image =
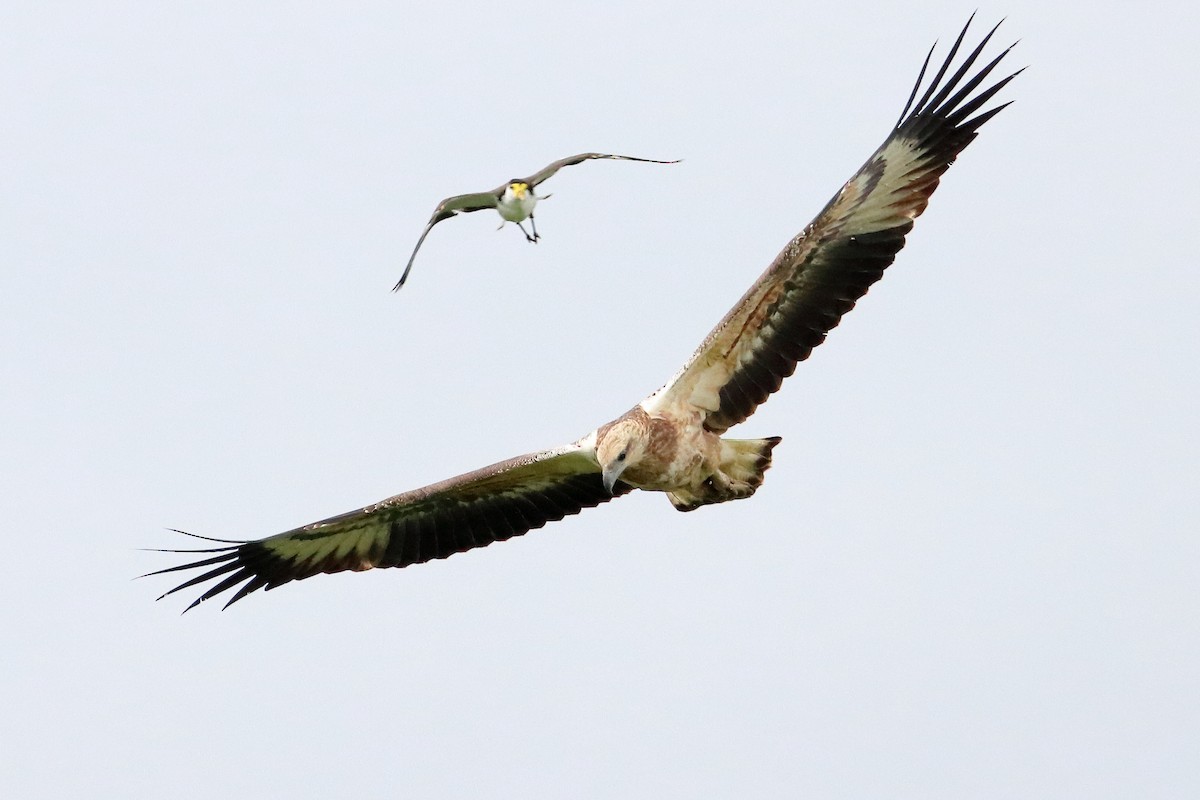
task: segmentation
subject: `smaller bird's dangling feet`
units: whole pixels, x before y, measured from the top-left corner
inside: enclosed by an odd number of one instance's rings
[[[532,235],[526,231],[520,221],[516,223],[521,230],[525,235],[527,242],[537,244],[540,239],[540,234],[537,233],[536,229],[536,225],[533,220],[533,215],[529,217],[533,231]]]

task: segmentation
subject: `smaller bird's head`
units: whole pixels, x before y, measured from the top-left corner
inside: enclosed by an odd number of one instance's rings
[[[605,488],[611,493],[617,481],[628,468],[638,463],[645,453],[648,439],[647,430],[643,421],[634,417],[625,417],[602,429],[597,439],[596,450],[596,457],[601,469]]]
[[[530,191],[529,184],[522,180],[515,179],[510,181],[507,187],[507,191],[514,197],[519,200],[523,200]]]

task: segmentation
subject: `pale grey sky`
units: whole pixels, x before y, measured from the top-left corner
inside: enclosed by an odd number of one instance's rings
[[[531,450],[568,442],[622,412],[665,381],[774,256],[888,134],[931,41],[952,39],[974,6],[960,3],[614,3],[264,4],[201,3],[9,4],[0,27],[1,479],[9,567],[0,586],[5,618],[3,797],[856,798],[1195,797],[1200,791],[1200,572],[1195,223],[1198,19],[1192,3],[1060,5],[1022,0],[980,8],[979,31],[1006,15],[997,43],[1021,39],[1011,64],[1031,67],[1004,92],[1013,101],[949,171],[894,267],[737,436],[783,436],[765,485],[753,499],[679,515],[662,496],[640,493],[509,542],[414,568],[322,577],[179,617],[189,596],[153,602],[173,581],[129,578],[176,562],[136,548],[180,546],[170,527],[226,538],[258,538]],[[389,291],[437,199],[487,187],[583,149],[686,160],[675,167],[594,161],[548,181],[536,248],[483,214],[443,222],[428,238],[406,289]]]

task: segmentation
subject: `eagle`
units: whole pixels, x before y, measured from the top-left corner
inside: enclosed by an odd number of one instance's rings
[[[521,456],[395,496],[357,510],[252,542],[201,537],[220,546],[162,552],[187,553],[191,561],[147,574],[202,570],[159,597],[204,584],[202,592],[185,610],[232,590],[225,607],[260,589],[270,589],[322,573],[410,566],[506,540],[636,490],[663,492],[680,512],[752,496],[761,484],[780,438],[734,439],[723,435],[753,413],[885,272],[950,164],[976,138],[979,128],[1009,104],[981,110],[1020,70],[984,87],[984,82],[1012,47],[975,69],[996,27],[951,71],[971,23],[969,19],[940,67],[918,99],[934,50],[929,50],[900,118],[884,142],[801,233],[792,239],[668,383],[627,412],[568,445]]]
[[[622,160],[674,165],[679,160],[667,161],[620,155],[587,152],[556,160],[527,178],[514,178],[490,191],[458,195],[446,198],[439,202],[416,244],[403,273],[392,291],[398,291],[405,283],[411,270],[418,251],[432,228],[440,222],[456,215],[494,208],[502,219],[501,228],[508,222],[515,222],[530,243],[537,243],[541,238],[537,231],[533,212],[538,201],[553,196],[549,194],[540,196],[535,193],[535,188],[565,167],[596,159]],[[526,231],[522,223],[526,218],[531,222],[532,234]]]

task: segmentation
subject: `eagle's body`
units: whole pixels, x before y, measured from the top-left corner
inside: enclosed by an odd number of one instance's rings
[[[779,439],[741,440],[725,439],[704,427],[702,412],[676,406],[652,412],[644,402],[581,440],[578,445],[593,452],[605,484],[611,487],[617,480],[639,489],[665,492],[677,509],[687,511],[702,505],[749,497],[762,482],[763,474],[770,464],[770,452]]]
[[[250,593],[325,572],[407,566],[507,539],[637,489],[664,492],[680,511],[751,496],[761,484],[778,438],[739,440],[724,437],[727,430],[747,419],[811,352],[890,265],[947,168],[1001,106],[979,113],[979,109],[1015,76],[1011,75],[979,91],[980,84],[1008,51],[966,76],[993,33],[989,33],[951,76],[946,75],[966,32],[966,27],[922,97],[913,105],[929,62],[928,57],[899,122],[886,140],[805,229],[792,239],[671,380],[631,410],[568,446],[522,456],[384,500],[380,503],[264,539],[196,551],[212,555],[161,572],[207,567],[211,568],[168,592],[215,580],[191,606],[238,586],[230,604]]]

